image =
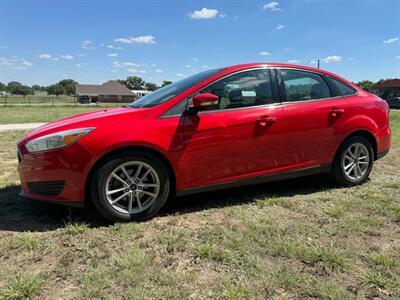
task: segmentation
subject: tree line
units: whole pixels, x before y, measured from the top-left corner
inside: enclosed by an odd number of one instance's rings
[[[48,95],[54,95],[58,97],[60,95],[67,95],[71,96],[75,95],[75,85],[79,83],[72,79],[65,79],[54,84],[47,86],[34,85],[30,87],[31,86],[24,85],[16,81],[11,81],[7,84],[0,82],[0,92],[7,92],[13,95],[20,95],[22,96],[33,95],[37,92],[47,92]],[[123,80],[116,80],[120,83],[124,85],[131,90],[143,90],[154,91],[160,88],[172,83],[171,81],[165,80],[162,82],[161,87],[154,83],[147,82],[140,77],[136,76],[130,76]],[[374,83],[374,82],[368,80],[361,81],[356,83],[356,85],[369,92],[373,92],[373,86],[378,83],[380,83],[388,79],[382,79]]]
[[[79,83],[72,79],[64,79],[57,83],[46,86],[35,85],[29,86],[16,81],[11,81],[6,84],[0,82],[0,92],[6,92],[13,95],[17,95],[24,96],[33,95],[37,92],[47,92],[48,95],[53,95],[58,96],[62,95],[75,96],[75,85]],[[143,90],[154,91],[173,82],[166,80],[162,81],[161,87],[154,83],[147,82],[141,78],[136,76],[131,76],[123,80],[116,80],[120,83],[124,85],[131,90]]]

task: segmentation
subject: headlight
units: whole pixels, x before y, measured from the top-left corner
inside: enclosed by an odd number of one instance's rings
[[[35,152],[51,150],[61,148],[69,145],[75,142],[96,128],[81,128],[77,129],[59,132],[51,134],[34,139],[30,141],[25,144],[26,149],[30,152]]]

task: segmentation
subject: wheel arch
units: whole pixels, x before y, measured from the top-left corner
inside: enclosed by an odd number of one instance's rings
[[[349,134],[345,137],[337,148],[335,152],[335,159],[338,154],[340,147],[349,139],[356,136],[360,136],[366,138],[371,144],[373,150],[374,156],[374,160],[377,160],[377,141],[374,135],[369,131],[364,129],[359,129],[361,130],[357,130]]]
[[[146,152],[154,156],[160,160],[165,166],[170,176],[171,195],[174,195],[176,192],[176,175],[172,164],[165,155],[158,151],[153,148],[146,146],[134,145],[132,146],[125,146],[114,149],[102,155],[92,166],[89,171],[85,181],[84,202],[86,203],[91,200],[91,195],[90,191],[91,179],[93,177],[94,173],[101,164],[105,162],[108,158],[117,153],[133,151],[141,151]]]

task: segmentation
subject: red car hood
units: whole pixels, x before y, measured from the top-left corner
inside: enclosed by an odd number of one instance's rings
[[[145,115],[148,109],[139,108],[122,107],[116,108],[104,109],[80,114],[47,123],[30,132],[26,135],[23,138],[20,142],[25,141],[23,140],[34,138],[55,132],[65,130],[88,127],[93,127],[106,126],[116,122],[128,118],[131,120],[137,120],[142,119]]]

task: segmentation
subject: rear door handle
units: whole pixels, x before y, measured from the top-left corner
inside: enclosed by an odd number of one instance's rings
[[[257,123],[261,126],[265,126],[270,125],[276,122],[277,120],[277,118],[275,117],[271,117],[266,115],[262,115],[257,121]]]
[[[337,107],[333,108],[332,108],[330,112],[330,115],[334,117],[340,116],[340,115],[344,113],[344,109],[340,108],[335,108]]]

